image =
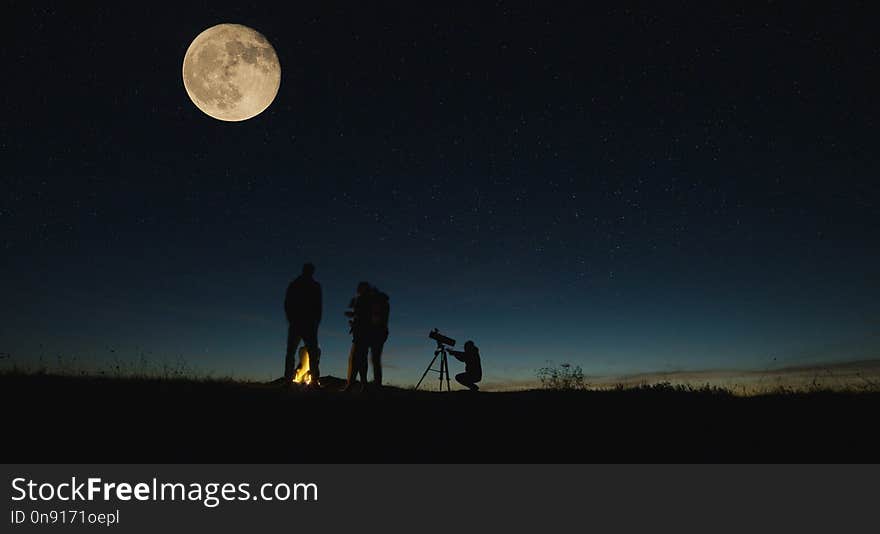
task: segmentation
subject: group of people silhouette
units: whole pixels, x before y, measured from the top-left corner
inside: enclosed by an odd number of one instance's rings
[[[383,380],[381,356],[389,334],[390,302],[389,296],[366,281],[357,284],[356,293],[345,314],[349,321],[352,344],[349,355],[346,391],[352,390],[360,378],[361,389],[367,386],[368,358],[373,370],[373,385],[381,388]],[[288,333],[284,374],[284,384],[291,384],[297,370],[297,350],[302,342],[309,357],[310,386],[321,387],[320,378],[321,350],[318,343],[318,331],[323,312],[323,300],[321,284],[315,280],[315,266],[311,263],[305,263],[300,275],[290,282],[285,295],[284,308],[288,324]],[[464,344],[464,351],[448,351],[466,365],[465,373],[456,374],[456,380],[473,391],[479,390],[477,384],[482,378],[479,351],[472,340]]]
[[[356,377],[360,376],[362,385],[367,383],[367,355],[369,351],[373,374],[373,385],[380,387],[382,383],[382,372],[381,357],[384,345],[389,335],[388,324],[390,313],[390,301],[387,295],[368,283],[362,281],[357,286],[356,295],[350,303],[349,310],[344,313],[349,319],[350,332],[352,336],[352,344],[349,360],[347,389],[351,388]]]

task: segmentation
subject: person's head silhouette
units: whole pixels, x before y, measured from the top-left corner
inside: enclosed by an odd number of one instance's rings
[[[464,345],[464,351],[469,353],[475,351],[476,347],[473,341],[472,340],[468,340]]]
[[[307,278],[312,278],[314,274],[315,270],[315,268],[314,264],[310,263],[306,263],[303,265],[302,272],[303,276]]]
[[[369,291],[370,287],[369,283],[365,281],[361,281],[358,285],[356,291],[357,295],[359,296],[363,295]]]

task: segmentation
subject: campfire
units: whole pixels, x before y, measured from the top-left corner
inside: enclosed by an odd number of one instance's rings
[[[299,351],[299,355],[300,361],[298,367],[297,367],[292,381],[293,383],[309,385],[312,379],[311,377],[308,350],[303,346]]]

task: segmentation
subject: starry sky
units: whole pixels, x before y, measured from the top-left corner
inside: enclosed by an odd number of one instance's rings
[[[305,261],[313,261],[324,289],[323,372],[343,376],[350,342],[343,313],[358,281],[369,280],[391,296],[392,310],[386,374],[391,383],[414,384],[432,355],[431,328],[480,345],[487,384],[528,382],[547,361],[571,362],[596,375],[682,370],[753,369],[880,357],[880,254],[878,250],[880,49],[874,25],[877,13],[856,4],[811,8],[799,3],[757,3],[747,8],[672,1],[665,5],[489,3],[321,3],[276,5],[215,2],[70,6],[15,1],[9,8],[7,38],[0,53],[6,72],[0,121],[0,251],[0,347],[5,363],[133,370],[170,366],[220,376],[267,379],[281,374],[286,328],[282,307],[284,289]],[[282,63],[282,88],[265,113],[242,123],[222,123],[203,114],[189,101],[180,77],[184,52],[197,33],[221,21],[251,25],[271,41]]]

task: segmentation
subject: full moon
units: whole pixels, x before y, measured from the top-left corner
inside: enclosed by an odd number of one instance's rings
[[[183,61],[183,80],[188,96],[199,109],[211,117],[224,121],[242,121],[257,116],[272,103],[280,87],[281,69],[275,50],[263,35],[251,28],[236,24],[219,24],[203,31],[190,44]]]

